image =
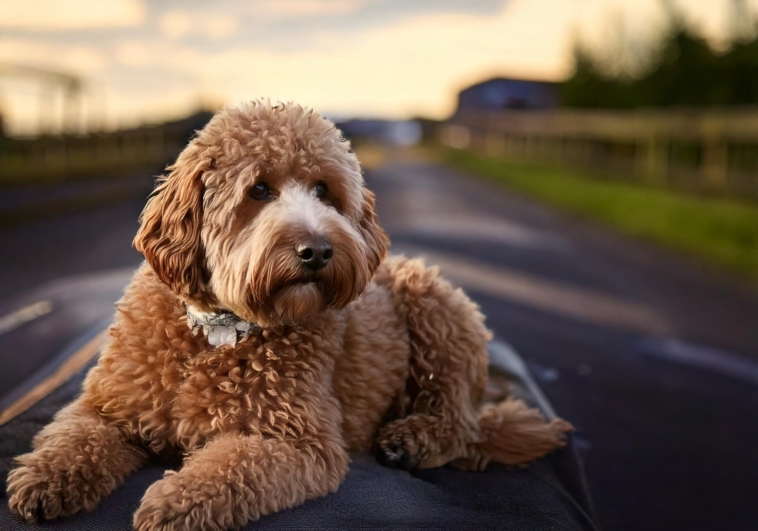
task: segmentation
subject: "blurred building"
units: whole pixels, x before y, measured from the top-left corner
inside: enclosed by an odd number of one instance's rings
[[[558,84],[549,82],[499,77],[484,81],[471,86],[461,91],[458,96],[458,103],[456,114],[462,111],[481,110],[488,111],[506,109],[549,109],[558,107],[559,103]]]
[[[349,140],[354,141],[370,140],[384,144],[400,146],[416,145],[422,137],[422,129],[417,120],[404,120],[400,121],[372,119],[355,119],[337,123],[338,127]]]

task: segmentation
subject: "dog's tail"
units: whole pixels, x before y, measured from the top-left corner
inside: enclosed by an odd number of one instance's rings
[[[539,458],[556,449],[565,446],[567,433],[575,430],[571,424],[561,419],[546,420],[539,410],[530,408],[521,400],[510,398],[497,404],[487,404],[481,410],[478,417],[481,435],[481,440],[473,445],[468,458],[457,460],[454,464],[461,468],[483,470],[490,461],[494,461],[509,465],[522,465]]]

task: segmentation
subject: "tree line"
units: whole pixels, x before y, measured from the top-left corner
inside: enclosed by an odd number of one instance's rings
[[[669,24],[656,43],[645,51],[644,66],[635,69],[623,67],[623,54],[618,46],[615,54],[594,52],[584,46],[577,45],[574,52],[575,68],[573,75],[559,86],[563,105],[575,107],[622,108],[683,106],[734,106],[758,104],[758,27],[744,0],[733,0],[733,7],[730,43],[725,47],[718,50],[667,5],[669,13]],[[644,55],[639,49],[632,49],[631,54],[637,56]]]

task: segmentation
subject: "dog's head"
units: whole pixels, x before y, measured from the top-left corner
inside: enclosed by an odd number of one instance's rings
[[[256,102],[239,108],[220,111],[189,144],[161,180],[142,213],[140,227],[134,242],[160,279],[184,300],[202,310],[227,309],[248,321],[266,325],[297,322],[327,308],[342,308],[361,293],[388,250],[388,238],[377,222],[373,194],[364,187],[358,160],[333,124],[316,113],[293,104],[278,105]]]

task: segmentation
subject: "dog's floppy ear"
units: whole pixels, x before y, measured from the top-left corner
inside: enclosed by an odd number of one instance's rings
[[[369,190],[364,188],[363,193],[362,214],[362,218],[359,225],[360,232],[367,245],[367,258],[370,271],[372,275],[388,252],[389,242],[388,236],[378,223],[378,219],[375,210],[375,194]]]
[[[200,153],[200,147],[190,143],[179,156],[175,164],[167,168],[170,173],[162,178],[147,203],[140,217],[140,227],[133,242],[136,249],[143,254],[159,278],[178,295],[188,298],[198,293],[202,284],[203,267],[200,234],[202,218],[203,184],[201,178],[202,172],[210,167],[212,161]]]

